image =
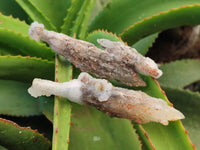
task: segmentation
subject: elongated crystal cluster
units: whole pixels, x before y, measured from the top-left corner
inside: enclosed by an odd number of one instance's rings
[[[161,99],[155,98],[148,95],[141,91],[137,91],[125,89],[117,87],[113,87],[111,83],[104,79],[96,79],[92,77],[86,73],[81,73],[78,78],[64,83],[59,83],[46,80],[38,79],[34,79],[32,86],[27,90],[32,96],[37,97],[43,95],[49,96],[54,95],[65,97],[69,99],[70,101],[88,106],[91,106],[106,113],[111,116],[122,118],[126,118],[134,121],[138,123],[145,123],[153,121],[163,123],[161,124],[167,125],[169,121],[185,118],[183,114],[174,108],[170,106],[164,101]]]
[[[43,40],[49,44],[53,51],[64,56],[64,57],[82,71],[91,73],[101,78],[114,79],[119,82],[126,84],[130,86],[145,86],[146,84],[140,77],[138,74],[139,73],[152,76],[152,77],[157,78],[162,75],[162,71],[158,69],[157,65],[154,61],[147,57],[145,57],[138,53],[135,49],[125,45],[120,42],[113,42],[106,39],[98,39],[97,42],[105,49],[103,50],[99,49],[94,45],[88,42],[80,40],[75,39],[64,34],[51,31],[45,30],[43,24],[39,24],[35,22],[30,25],[29,34],[31,38],[37,41]]]

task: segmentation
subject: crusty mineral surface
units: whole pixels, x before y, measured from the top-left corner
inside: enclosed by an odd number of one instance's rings
[[[155,122],[159,122],[165,125],[170,121],[176,120],[185,118],[183,114],[174,108],[168,105],[164,100],[152,97],[141,91],[137,91],[125,89],[117,87],[113,87],[111,83],[104,79],[96,79],[86,73],[81,73],[78,78],[64,83],[59,83],[46,80],[34,79],[32,86],[27,90],[32,96],[37,97],[43,95],[49,96],[54,95],[65,97],[72,101],[76,103],[83,104],[87,106],[91,106],[99,110],[104,112],[113,117],[126,118],[134,121],[138,123],[145,123],[154,121]]]
[[[31,38],[37,41],[43,40],[49,44],[53,51],[64,56],[64,57],[82,71],[91,73],[101,78],[113,79],[119,82],[126,84],[130,86],[145,86],[146,84],[140,77],[138,74],[139,73],[152,76],[152,77],[157,78],[162,75],[162,71],[158,69],[158,68],[155,62],[149,58],[145,57],[138,53],[135,49],[125,45],[120,42],[113,42],[106,39],[97,39],[98,43],[105,49],[103,50],[99,49],[94,45],[88,42],[80,40],[75,39],[64,34],[51,31],[45,30],[43,24],[38,24],[37,22],[33,22],[29,30],[29,34]]]

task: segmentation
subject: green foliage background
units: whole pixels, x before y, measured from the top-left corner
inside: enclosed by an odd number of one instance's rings
[[[141,76],[147,82],[147,87],[141,88],[127,87],[113,81],[114,85],[137,90],[142,90],[152,96],[160,98],[168,102],[166,95],[176,108],[183,112],[186,117],[183,122],[179,121],[170,122],[167,127],[157,123],[151,123],[140,125],[125,119],[111,118],[105,114],[94,109],[72,103],[63,98],[55,97],[35,99],[26,92],[34,77],[65,82],[77,77],[80,71],[51,50],[46,43],[33,41],[28,35],[29,26],[34,20],[44,24],[47,29],[64,33],[77,38],[91,42],[98,46],[96,40],[100,38],[105,38],[116,41],[121,40],[128,43],[128,45],[136,48],[141,53],[145,55],[154,42],[160,32],[167,29],[187,25],[196,25],[200,24],[200,4],[198,0],[122,0],[103,1],[101,0],[45,0],[41,1],[33,0],[1,0],[0,3],[0,37],[0,111],[1,115],[0,122],[0,145],[2,145],[2,149],[51,149],[68,149],[72,150],[111,149],[132,149],[136,150],[145,149],[171,150],[188,149],[200,148],[199,137],[199,132],[200,124],[198,107],[200,98],[199,92],[195,93],[184,89],[184,87],[200,80],[199,69],[200,63],[199,59],[194,59],[180,60],[161,65],[164,75],[158,80],[163,89],[161,89],[157,81],[148,76]],[[31,120],[31,116],[44,115],[49,121],[53,123],[53,132],[48,125],[49,130],[43,135],[29,128],[21,127],[15,123],[4,118],[11,116],[18,118],[25,117],[29,117],[31,128],[34,121]],[[48,135],[53,133],[53,138],[44,138]],[[21,125],[26,124],[22,121]],[[40,122],[36,123],[41,126]],[[200,88],[196,88],[198,92]]]

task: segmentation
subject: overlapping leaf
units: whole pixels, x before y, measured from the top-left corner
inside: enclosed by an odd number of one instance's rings
[[[53,60],[54,56],[54,52],[49,48],[47,47],[43,44],[39,44],[35,41],[26,36],[22,35],[24,34],[17,33],[13,31],[5,29],[1,29],[0,27],[0,41],[1,43],[9,45],[8,47],[15,48],[13,49],[18,49],[28,56],[33,56],[40,57],[46,59]]]
[[[140,144],[135,133],[135,132],[132,127],[133,127],[130,121],[128,120],[116,118],[111,118],[105,114],[99,111],[92,108],[85,107],[75,104],[73,105],[71,125],[70,140],[69,150],[73,150],[100,149],[104,149],[108,150],[112,149],[119,150],[126,148],[124,149],[130,150],[128,149],[140,150]],[[77,141],[82,141],[78,144],[77,145]]]
[[[26,149],[33,150],[37,149],[48,150],[51,148],[50,140],[49,142],[43,135],[38,133],[37,130],[31,130],[31,128],[27,127],[21,127],[15,123],[11,121],[4,119],[0,118],[0,144],[5,147],[9,149],[13,149],[17,150]]]
[[[69,35],[73,36],[72,27],[74,26],[76,18],[80,9],[81,9],[81,7],[84,1],[82,0],[75,0],[73,1],[72,2],[71,6],[68,10],[67,16],[64,18],[64,22],[62,26],[61,27],[61,32],[66,34]]]
[[[41,78],[46,79],[53,80],[54,76],[53,74],[54,72],[54,63],[49,61],[31,57],[13,56],[0,56],[0,78],[3,79],[16,80],[24,82],[31,83],[34,78]]]
[[[42,14],[47,17],[52,24],[56,27],[59,32],[60,30],[60,28],[63,23],[63,19],[67,14],[67,10],[70,6],[71,4],[71,0],[44,0],[40,1],[36,0],[30,0],[30,1],[41,13]]]
[[[29,0],[16,0],[16,1],[21,7],[29,16],[29,18],[30,16],[32,20],[37,21],[44,24],[47,29],[52,30],[56,30],[56,27],[51,23],[49,18],[44,14]]]
[[[185,60],[180,60],[165,64],[161,66],[160,67],[160,68],[164,73],[162,77],[158,79],[159,83],[164,86],[175,87],[183,88],[183,87],[188,85],[199,80],[200,80],[200,60],[198,59],[187,59]]]
[[[53,124],[53,142],[52,149],[55,150],[64,149],[68,149],[69,143],[70,122],[71,118],[71,105],[69,101],[65,98],[56,96],[54,99],[54,111]],[[72,71],[71,64],[64,59],[63,60],[63,56],[58,56],[60,55],[56,56],[56,69],[55,78],[56,82],[66,82],[72,79]]]
[[[28,16],[23,10],[16,2],[15,0],[4,0],[0,1],[0,12],[5,15],[7,16],[12,15],[14,16],[12,17],[19,18],[20,20],[24,20],[28,21]]]
[[[28,36],[29,25],[24,22],[20,21],[19,19],[15,19],[11,16],[5,16],[1,14],[0,15],[0,28],[5,28],[9,30],[13,30],[18,33],[21,33],[26,36],[27,34]]]
[[[200,113],[199,109],[200,105],[200,93],[194,93],[188,90],[178,89],[180,88],[174,88],[164,87],[164,89],[171,102],[174,104],[174,108],[175,107],[181,111],[185,115],[185,119],[182,121],[184,126],[187,130],[190,137],[193,143],[195,144],[196,148],[196,149],[200,149],[200,145],[199,141],[200,137],[200,119],[199,117]]]
[[[20,82],[9,80],[0,80],[0,114],[16,116],[25,116],[40,115],[41,113],[39,112],[38,103],[37,99],[36,99],[32,97],[27,93],[27,89],[29,88],[30,84]]]

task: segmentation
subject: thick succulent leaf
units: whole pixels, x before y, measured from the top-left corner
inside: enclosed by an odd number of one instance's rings
[[[22,55],[24,56],[25,54],[21,51],[20,50],[8,47],[8,45],[6,44],[0,43],[0,56],[11,55],[13,56]]]
[[[38,149],[43,150],[49,150],[51,147],[50,141],[49,141],[41,134],[36,131],[38,130],[33,130],[29,127],[21,127],[15,123],[11,121],[4,119],[0,118],[0,144],[5,147],[11,150],[20,150],[25,149],[34,150]]]
[[[42,13],[30,0],[16,0],[16,1],[24,10],[29,16],[32,20],[37,21],[44,24],[46,26],[44,27],[50,30],[56,30],[56,27],[50,22],[49,18]]]
[[[48,17],[48,18],[52,24],[57,27],[58,31],[60,30],[60,27],[63,23],[63,18],[66,16],[67,12],[66,10],[70,7],[71,3],[71,0],[44,0],[40,1],[36,0],[30,0],[35,7],[47,17]]]
[[[53,60],[55,55],[55,53],[48,47],[44,44],[37,42],[33,40],[28,36],[24,36],[24,35],[20,33],[16,33],[15,31],[7,30],[9,29],[4,29],[0,28],[0,43],[7,44],[12,48],[19,49],[25,54],[29,56],[33,56],[40,57],[44,59]]]
[[[39,99],[39,108],[40,112],[42,112],[49,121],[53,123],[54,108],[54,96],[49,97],[41,96]]]
[[[52,149],[55,150],[68,149],[69,143],[69,133],[70,129],[71,111],[71,105],[69,101],[65,98],[56,96],[54,100],[54,111],[53,130],[53,140]],[[57,55],[56,58],[56,69],[55,80],[58,82],[64,82],[68,81],[72,79],[72,68],[70,63],[66,61],[64,57],[62,56]]]
[[[121,38],[125,40],[126,42],[130,44],[135,42],[144,37],[159,31],[165,30],[170,28],[174,28],[179,26],[188,25],[196,25],[200,24],[200,21],[196,18],[200,18],[200,4],[195,4],[193,5],[188,5],[179,7],[181,8],[172,9],[168,11],[164,12],[161,12],[161,13],[145,19],[141,21],[136,23],[132,26],[121,34],[120,33]]]
[[[138,124],[133,122],[134,126],[135,129],[137,134],[139,135],[139,139],[141,142],[142,146],[142,150],[155,150],[155,148],[150,139],[148,135],[143,128],[142,125]]]
[[[20,20],[27,20],[28,16],[27,15],[23,10],[16,2],[15,0],[1,0],[0,3],[0,12],[4,13],[3,14],[8,16],[9,15],[13,15],[13,17],[18,18],[20,18]]]
[[[79,12],[83,14],[83,16],[81,26],[79,30],[81,31],[79,35],[79,39],[80,39],[84,40],[86,37],[86,35],[88,30],[89,18],[90,20],[92,10],[96,1],[97,0],[89,0],[87,4],[86,5],[86,7],[84,11],[83,12]],[[86,2],[86,1],[84,2],[85,4]]]
[[[46,61],[48,60],[43,60],[39,58],[31,57],[13,56],[0,56],[0,78],[3,79],[15,80],[20,81],[27,82],[31,83],[34,78],[40,78],[52,80],[54,79],[54,62]]]
[[[80,10],[84,1],[82,0],[73,0],[71,6],[67,11],[67,15],[64,19],[64,22],[62,26],[61,27],[61,32],[65,34],[73,36],[74,32],[72,31],[72,27],[74,26],[76,18],[77,18],[78,13]]]
[[[89,0],[84,0],[84,1],[79,11],[74,24],[72,28],[72,33],[74,33],[78,34],[81,24],[85,14],[84,14],[91,1]]]
[[[16,81],[8,80],[0,80],[0,114],[16,116],[23,116],[38,115],[42,114],[38,111],[38,103],[36,99],[32,97],[28,94],[27,90],[30,85],[30,84],[20,82]]]
[[[22,127],[31,127],[31,129],[35,130],[35,129],[44,136],[51,141],[52,137],[52,127],[53,127],[51,122],[48,122],[50,121],[46,119],[44,115],[31,116],[27,117],[10,116],[6,115],[1,115],[2,118],[15,122],[17,124]]]
[[[69,149],[72,150],[85,150],[96,149],[94,150],[103,149],[109,150],[113,149],[117,150],[121,150],[125,148],[127,150],[137,150],[141,149],[140,144],[134,131],[131,122],[128,120],[116,118],[111,118],[105,114],[95,109],[74,104],[73,106],[72,113],[71,129],[70,134],[70,142]]]
[[[150,35],[140,40],[131,46],[134,48],[141,54],[144,55],[148,52],[149,48],[152,46],[155,41],[155,40],[158,36],[159,33],[155,33],[155,34]]]
[[[15,19],[11,16],[5,16],[1,14],[0,15],[0,28],[5,28],[9,30],[14,30],[15,32],[22,33],[24,35],[28,35],[29,25],[24,22],[19,20],[20,19]]]
[[[185,59],[183,60],[179,60],[169,63],[163,65],[159,67],[163,72],[163,76],[162,76],[158,79],[159,83],[163,86],[175,87],[179,87],[181,88],[199,80],[200,80],[200,61],[198,58],[197,60],[193,59]]]
[[[178,8],[185,5],[193,5],[200,2],[197,0],[193,0],[189,1],[185,0],[178,1],[170,0],[166,1],[166,0],[148,0],[143,1],[137,0],[115,0],[108,4],[94,20],[90,27],[90,31],[98,29],[106,29],[110,31],[114,32],[118,34],[125,31],[122,36],[125,41],[126,39],[128,43],[132,45],[134,43],[138,40],[143,37],[167,28],[179,25],[190,24],[197,24],[200,22],[195,18],[199,18],[199,6],[193,7],[187,7],[191,10],[189,10],[182,8],[172,11],[172,8]],[[126,30],[125,29],[132,25],[134,26],[130,29]],[[165,13],[165,11],[169,11]],[[172,19],[176,19],[175,21]],[[170,19],[171,16],[171,20]]]
[[[67,16],[64,21],[64,25],[62,27],[62,32],[71,36],[78,35],[79,39],[85,39],[87,31],[89,19],[90,19],[91,12],[96,0],[90,1],[92,0],[86,0],[84,1],[80,0],[76,0],[74,1],[73,1],[71,6],[69,10],[68,10],[69,12]]]
[[[191,1],[183,0],[179,1],[169,0],[146,0],[142,1],[138,0],[122,0],[124,1],[119,0],[115,0],[115,1],[110,2],[99,14],[93,21],[90,27],[90,31],[98,29],[108,29],[108,31],[110,31],[115,32],[119,34],[130,26],[137,22],[144,20],[146,19],[144,18],[150,17],[161,12],[170,10],[172,8],[177,8],[184,5],[191,5],[200,2],[197,0],[189,0]]]
[[[195,144],[196,148],[196,149],[200,149],[200,141],[199,143],[200,135],[200,117],[199,119],[200,113],[199,109],[200,107],[200,93],[195,93],[188,90],[178,89],[180,88],[175,88],[163,87],[163,88],[166,92],[167,96],[169,97],[171,102],[173,103],[176,108],[180,110],[184,114],[186,118],[182,121],[184,126],[187,130],[190,137],[193,143]]]
[[[171,150],[184,149],[191,150],[195,149],[195,146],[193,145],[188,137],[188,133],[187,132],[183,127],[181,122],[175,121],[174,122],[170,122],[168,126],[164,127],[162,125],[155,123],[150,123],[142,126],[145,130],[148,136],[152,142],[153,146],[157,149],[166,150],[173,149]]]

